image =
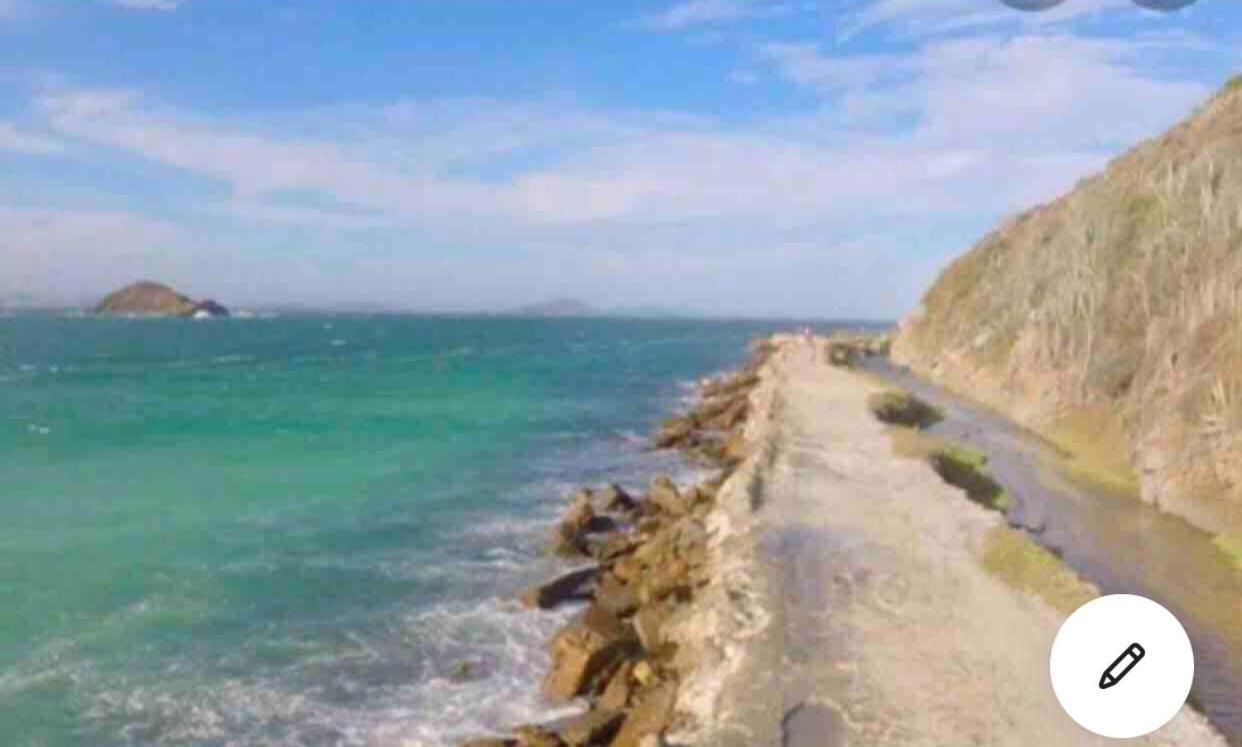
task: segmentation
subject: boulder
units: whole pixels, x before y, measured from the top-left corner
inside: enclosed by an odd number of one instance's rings
[[[623,513],[631,511],[637,508],[637,502],[622,488],[615,484],[611,484],[594,493],[593,500],[597,511]]]
[[[634,637],[633,630],[608,608],[597,604],[592,604],[583,613],[581,617],[582,624],[591,631],[609,640],[620,640]]]
[[[639,579],[637,593],[640,605],[647,605],[671,597],[681,600],[687,600],[693,585],[688,564],[683,559],[677,559],[664,565],[652,567]]]
[[[634,680],[641,687],[646,687],[654,681],[656,676],[655,670],[648,661],[643,660],[636,663],[632,672]]]
[[[606,745],[618,731],[626,717],[624,713],[618,710],[606,710],[597,707],[577,716],[570,717],[559,722],[554,727],[562,742],[569,747],[587,747],[597,745]]]
[[[746,457],[746,441],[745,436],[742,430],[736,430],[726,439],[723,445],[723,461],[735,464],[742,462]]]
[[[578,492],[557,527],[553,545],[553,553],[563,557],[573,557],[589,554],[590,546],[588,539],[590,535],[607,533],[617,531],[618,525],[612,517],[597,514],[593,505],[591,492],[587,490]]]
[[[626,660],[618,669],[609,680],[598,699],[596,704],[598,708],[606,710],[622,710],[629,705],[634,683],[632,677],[634,668],[638,662],[631,660]]]
[[[689,507],[673,481],[666,476],[659,476],[653,481],[653,485],[647,494],[644,506],[650,509],[654,509],[672,516],[680,516],[688,513]]]
[[[590,524],[596,517],[590,491],[583,490],[576,494],[570,506],[566,511],[557,527],[557,531],[561,538],[567,540],[578,536],[586,532]]]
[[[662,631],[668,621],[676,610],[676,605],[665,602],[661,602],[640,607],[631,619],[631,624],[641,644],[646,651],[651,652],[656,651],[664,641]]]
[[[227,308],[217,302],[213,299],[206,299],[196,303],[190,315],[196,318],[211,317],[228,317],[230,313]]]
[[[642,543],[635,552],[619,559],[612,565],[612,575],[621,582],[628,585],[633,585],[637,583],[645,568],[645,563],[640,558],[638,553],[644,550],[648,545]]]
[[[623,660],[633,654],[638,645],[632,638],[609,638],[587,625],[581,618],[571,623],[559,632],[551,643],[552,667],[544,681],[545,693],[554,700],[567,700],[587,693],[598,678],[611,670]]]
[[[634,551],[638,544],[638,540],[630,534],[618,530],[614,530],[596,538],[590,539],[586,542],[587,553],[601,562],[611,561]]]
[[[588,600],[592,598],[600,573],[598,567],[592,567],[569,572],[545,584],[526,590],[520,597],[521,601],[528,606],[543,609],[551,609],[568,602]]]
[[[545,727],[534,725],[522,725],[515,730],[516,742],[520,747],[566,747],[558,734]]]
[[[612,747],[640,747],[645,737],[662,734],[670,725],[676,700],[676,685],[670,682],[662,682],[637,695],[635,704],[611,743]]]
[[[742,373],[713,380],[702,387],[701,394],[704,398],[712,398],[736,395],[757,385],[760,380],[759,376],[751,370]]]
[[[596,590],[596,598],[595,605],[605,610],[616,617],[621,618],[632,614],[639,606],[637,591],[635,586],[622,583],[614,574],[604,574],[601,579]]]
[[[749,397],[741,397],[731,403],[729,407],[710,422],[709,427],[723,431],[731,430],[745,421],[749,413]]]
[[[692,438],[696,427],[693,419],[685,417],[677,417],[666,421],[657,434],[655,441],[656,448],[663,449],[676,447],[684,444]]]

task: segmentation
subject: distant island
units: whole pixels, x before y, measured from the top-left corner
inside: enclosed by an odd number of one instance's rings
[[[542,302],[525,305],[512,310],[510,314],[519,316],[564,317],[599,316],[606,314],[605,312],[577,299],[565,297],[552,299]]]
[[[196,301],[163,284],[150,281],[139,281],[126,286],[108,295],[95,306],[94,312],[98,314],[135,314],[161,316],[176,316],[198,318],[229,316],[229,311],[222,305],[211,299]]]
[[[650,307],[618,308],[603,308],[569,297],[560,297],[541,302],[529,304],[504,312],[503,315],[516,316],[563,318],[582,317],[597,317],[649,319],[689,318],[699,316],[691,311]]]

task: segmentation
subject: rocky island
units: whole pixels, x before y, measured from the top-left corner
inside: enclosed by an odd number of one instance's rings
[[[160,316],[176,316],[197,318],[229,316],[229,311],[222,305],[211,299],[196,301],[163,284],[150,281],[139,281],[126,286],[108,295],[95,306],[94,312],[98,314],[130,314]]]

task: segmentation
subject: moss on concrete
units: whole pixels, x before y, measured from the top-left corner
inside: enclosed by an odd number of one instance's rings
[[[1064,465],[1075,474],[1109,489],[1137,494],[1139,489],[1137,476],[1129,460],[1128,436],[1116,415],[1105,408],[1095,407],[1078,409],[1064,416],[1043,429],[1043,434],[1066,454]]]
[[[1225,554],[1231,564],[1237,569],[1242,570],[1242,535],[1220,534],[1214,538],[1213,543],[1221,552]]]
[[[940,409],[927,403],[907,392],[898,390],[888,390],[871,395],[868,399],[868,405],[877,419],[888,424],[923,429],[943,420],[944,414]]]
[[[1099,591],[1063,564],[1060,559],[1022,533],[1006,526],[997,526],[986,535],[982,552],[982,563],[985,569],[1012,587],[1035,595],[1060,612],[1068,614],[1099,595]]]

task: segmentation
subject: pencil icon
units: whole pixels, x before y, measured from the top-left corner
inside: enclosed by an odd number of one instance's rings
[[[1145,656],[1145,650],[1139,643],[1133,643],[1119,656],[1111,664],[1103,673],[1099,682],[1100,689],[1108,689],[1119,683]]]

